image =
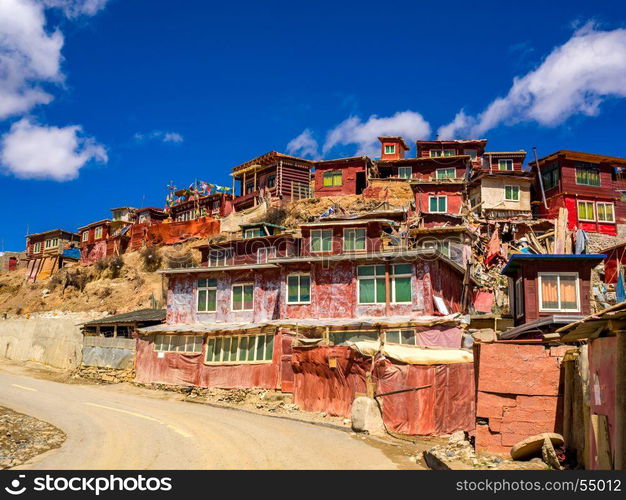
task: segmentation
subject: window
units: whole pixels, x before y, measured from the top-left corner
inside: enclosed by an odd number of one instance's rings
[[[416,339],[415,330],[390,330],[385,332],[385,343],[391,343],[407,345],[416,345]]]
[[[155,335],[154,350],[161,352],[170,352],[193,353],[202,353],[203,336],[179,335]]]
[[[476,161],[477,159],[477,150],[469,149],[465,149],[463,152],[464,155],[466,155],[470,156],[471,161]]]
[[[391,284],[392,300],[393,303],[412,303],[411,283],[412,269],[412,264],[400,264],[392,266]]]
[[[398,177],[400,178],[407,179],[411,179],[412,177],[412,167],[408,166],[404,166],[402,167],[398,167]]]
[[[336,170],[334,171],[325,171],[323,174],[323,187],[342,186],[342,170]]]
[[[58,247],[58,239],[56,238],[52,238],[54,239],[49,239],[45,240],[45,246],[44,244],[45,249],[48,249]]]
[[[385,154],[395,154],[395,150],[396,146],[394,145],[385,145]]]
[[[309,274],[292,274],[287,277],[287,304],[297,304],[310,303],[311,282]]]
[[[220,201],[218,200],[216,200],[212,202],[212,208],[211,210],[213,214],[219,213],[220,209]]]
[[[508,201],[515,201],[515,202],[519,201],[520,197],[520,187],[518,186],[514,186],[508,185],[506,186],[505,187],[505,200]]]
[[[597,205],[597,218],[598,222],[608,222],[613,223],[615,222],[614,211],[614,207],[613,203],[597,202],[596,207]]]
[[[103,227],[101,226],[97,227],[96,227],[94,231],[94,239],[101,239],[103,235]]]
[[[442,150],[431,150],[429,151],[430,155],[430,157],[444,157],[455,156],[456,154],[456,150],[452,149],[446,149]]]
[[[215,249],[209,251],[208,259],[207,263],[209,267],[222,266],[228,265],[229,262],[232,255],[232,249],[228,248],[229,249]]]
[[[595,222],[595,216],[594,203],[590,201],[578,201],[577,204],[578,219],[582,221],[590,221]]]
[[[269,258],[276,258],[276,247],[265,247],[257,249],[257,263],[260,264],[267,263]]]
[[[197,296],[197,312],[216,312],[217,279],[198,279]]]
[[[245,186],[245,194],[249,194],[253,192],[254,190],[254,183],[252,180],[251,182],[247,182]]]
[[[346,332],[340,331],[338,332],[330,332],[329,338],[332,344],[336,345],[341,344],[347,342],[354,342],[366,340],[369,341],[378,341],[379,336],[377,331],[368,331]]]
[[[177,215],[175,220],[178,222],[183,222],[191,220],[194,218],[193,213],[193,211],[189,210],[182,212],[178,215]]]
[[[456,169],[454,168],[444,168],[442,169],[437,169],[435,173],[435,178],[438,179],[452,179],[456,178]]]
[[[266,188],[271,188],[275,187],[276,176],[274,175],[270,175],[267,177],[266,184]]]
[[[523,282],[522,278],[518,278],[515,283],[515,312],[516,318],[522,317],[524,313],[523,302],[524,297],[523,296]]]
[[[244,234],[243,235],[244,239],[254,238],[263,236],[263,232],[262,228],[250,228],[244,230]]]
[[[41,252],[41,242],[35,242],[33,246],[33,253],[37,253]]]
[[[83,242],[88,241],[89,235],[89,231],[84,231],[82,234],[82,240]]]
[[[232,286],[232,311],[249,311],[253,310],[253,300],[254,284],[236,284]]]
[[[559,182],[559,171],[558,164],[554,163],[547,168],[542,172],[542,178],[545,191],[558,186]]]
[[[343,247],[344,251],[364,251],[366,248],[366,228],[350,228],[348,229],[344,229],[344,236]]]
[[[599,168],[594,164],[586,163],[582,162],[578,162],[576,166],[576,184],[581,185],[600,186],[600,179]]]
[[[554,311],[558,312],[579,311],[578,278],[578,273],[539,273],[539,291],[540,311]]]
[[[433,240],[428,240],[430,241],[425,241],[422,245],[423,248],[431,248],[435,249],[445,256],[449,258],[450,256],[450,241],[446,240],[439,240],[441,241]]]
[[[360,266],[357,268],[358,288],[358,303],[363,304],[386,303],[385,272],[385,265],[369,265],[367,266]]]
[[[310,240],[311,252],[316,253],[324,252],[328,252],[332,251],[332,241],[333,231],[330,229],[324,229],[322,230],[312,230]]]
[[[447,210],[447,196],[429,196],[429,213],[445,213]]]
[[[513,170],[513,160],[511,159],[499,159],[498,162],[498,169],[501,170],[507,171],[509,170]]]
[[[258,335],[248,335],[214,336],[208,337],[205,358],[205,363],[248,363],[269,362],[273,360],[274,334],[260,334]]]

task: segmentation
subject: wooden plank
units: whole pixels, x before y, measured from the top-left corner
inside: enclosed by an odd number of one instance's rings
[[[601,415],[591,414],[591,423],[594,435],[598,468],[602,470],[612,470],[613,466],[610,445],[610,440],[608,426],[608,419],[606,415]]]

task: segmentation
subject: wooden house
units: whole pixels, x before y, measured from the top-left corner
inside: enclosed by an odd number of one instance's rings
[[[314,185],[314,197],[350,195],[355,195],[362,194],[368,183],[367,180],[373,162],[366,156],[359,156],[315,162]]]
[[[80,256],[78,249],[78,234],[59,229],[38,233],[30,234],[26,236],[26,252],[27,268],[26,279],[31,282],[41,279],[45,279],[61,268],[68,264],[77,262]]]

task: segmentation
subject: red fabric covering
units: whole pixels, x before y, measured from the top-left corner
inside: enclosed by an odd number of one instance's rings
[[[416,329],[416,341],[417,345],[433,347],[439,347],[459,349],[462,345],[462,333],[461,329],[457,327],[438,326],[434,326],[423,330]]]
[[[478,291],[475,295],[473,303],[475,311],[485,313],[491,313],[494,302],[494,296],[493,292],[487,291]]]
[[[384,358],[376,362],[373,378],[376,383],[376,393],[382,393],[428,385],[432,387],[381,397],[384,421],[389,430],[405,434],[418,435],[433,435],[446,434],[459,430],[472,430],[474,426],[474,384],[473,363],[446,365],[424,366],[395,364]],[[307,411],[325,411],[333,415],[349,417],[353,400],[357,393],[365,394],[365,372],[370,370],[372,361],[348,347],[295,348],[292,360],[295,374],[294,402]],[[331,359],[336,359],[336,368],[331,368]]]

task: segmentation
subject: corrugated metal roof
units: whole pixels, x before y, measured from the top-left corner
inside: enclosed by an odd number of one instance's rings
[[[83,326],[90,326],[125,323],[164,321],[166,316],[166,309],[143,309],[117,315],[110,316],[91,321],[83,324]]]
[[[596,260],[599,262],[607,256],[604,254],[521,254],[513,254],[510,258],[505,267],[502,269],[501,274],[506,275],[518,267],[518,261],[545,260],[571,260],[575,261],[586,260]]]

